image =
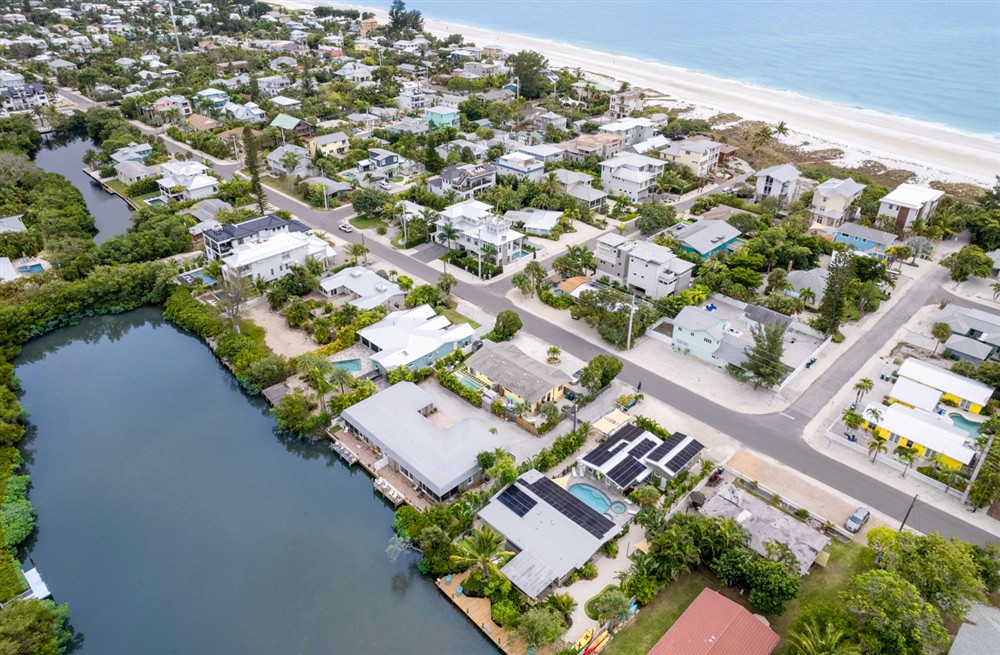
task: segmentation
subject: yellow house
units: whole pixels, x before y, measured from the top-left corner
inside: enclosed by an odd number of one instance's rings
[[[991,398],[995,389],[988,385],[921,360],[909,358],[899,367],[898,376],[900,381],[907,379],[940,392],[940,402],[949,403],[975,414],[980,414]],[[891,393],[890,399],[902,400]],[[923,407],[932,411],[934,409]]]
[[[318,153],[339,157],[343,156],[350,147],[349,138],[344,132],[335,132],[335,133],[313,137],[309,142],[309,147],[310,155],[314,156]]]
[[[969,465],[975,452],[972,447],[968,432],[951,424],[945,419],[922,409],[909,407],[901,403],[895,403],[886,408],[880,404],[870,405],[863,415],[869,421],[866,425],[866,429],[894,444],[913,449],[920,457],[931,458],[940,454],[940,460],[948,467],[956,469]],[[871,420],[871,415],[867,410],[873,408],[881,414],[877,420]]]
[[[485,386],[496,390],[513,403],[525,405],[531,413],[537,413],[542,405],[562,398],[569,380],[567,375],[558,369],[540,362],[529,356],[509,342],[495,343],[489,340],[484,340],[483,347],[466,360],[469,375]]]

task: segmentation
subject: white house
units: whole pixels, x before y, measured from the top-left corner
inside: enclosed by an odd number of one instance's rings
[[[451,165],[444,168],[441,175],[428,181],[428,189],[435,194],[444,196],[451,192],[455,193],[460,199],[467,200],[477,194],[495,187],[497,170],[495,166],[489,163],[473,164]]]
[[[926,222],[933,214],[940,200],[945,194],[941,191],[908,183],[904,183],[882,198],[879,206],[878,215],[890,218],[897,229],[902,230],[910,228],[916,220],[920,220]]]
[[[657,178],[666,166],[666,162],[639,154],[624,154],[605,161],[601,162],[601,179],[605,188],[612,193],[623,195],[635,202],[645,199],[656,182]]]
[[[493,256],[498,264],[505,265],[525,255],[523,248],[524,235],[512,229],[510,221],[492,213],[492,207],[473,198],[448,207],[440,213],[441,218],[436,221],[437,229],[434,239],[452,249],[467,251],[476,256],[482,254],[490,258],[490,253],[483,249],[488,245],[495,249]],[[448,224],[454,228],[457,236],[453,239],[449,239],[446,232]]]
[[[290,272],[292,265],[301,266],[305,265],[307,259],[311,258],[327,266],[335,255],[334,248],[321,238],[300,232],[279,232],[267,238],[259,238],[237,246],[222,260],[224,274],[270,281],[284,277]]]
[[[704,138],[696,138],[673,142],[662,151],[663,155],[672,162],[685,166],[697,176],[706,177],[712,169],[717,167],[723,144]]]
[[[782,164],[760,170],[756,174],[756,181],[754,202],[758,203],[765,198],[776,198],[784,204],[794,203],[800,195],[800,171],[790,164]]]
[[[844,179],[830,178],[815,188],[810,210],[814,219],[829,227],[840,227],[846,220],[850,220],[856,215],[857,211],[851,207],[852,203],[859,198],[866,186],[857,182],[850,178]]]
[[[218,192],[219,179],[207,174],[208,168],[198,162],[179,162],[175,161],[161,164],[160,169],[162,176],[157,183],[164,198],[176,200],[193,200],[207,197]]]
[[[347,296],[347,303],[361,309],[371,309],[379,306],[394,310],[402,309],[406,293],[396,284],[363,267],[355,266],[340,271],[332,276],[324,279],[320,283],[321,290],[327,297]]]
[[[222,110],[236,120],[254,123],[260,123],[266,121],[267,117],[266,112],[255,103],[249,102],[243,105],[227,101]]]
[[[656,127],[652,121],[646,118],[625,118],[603,125],[599,128],[601,133],[621,136],[626,146],[633,145],[648,140],[654,135]]]
[[[311,159],[308,150],[299,146],[289,144],[278,147],[266,156],[268,166],[271,170],[279,174],[305,176],[311,174]],[[294,165],[286,162],[286,158],[290,160],[293,155],[297,158]]]
[[[592,210],[600,210],[604,205],[608,195],[605,191],[596,189],[592,186],[594,178],[588,174],[566,169],[556,169],[553,173],[558,181],[562,191],[568,195],[584,203]]]
[[[393,312],[381,321],[358,331],[359,342],[376,353],[370,359],[383,374],[401,367],[416,369],[431,365],[441,357],[471,344],[474,331],[469,323],[452,324],[447,317],[437,314],[430,305],[422,305],[412,309]]]
[[[528,180],[535,183],[540,182],[544,174],[545,163],[530,155],[520,152],[513,152],[500,157],[496,161],[497,173],[501,175],[510,175],[522,180]]]

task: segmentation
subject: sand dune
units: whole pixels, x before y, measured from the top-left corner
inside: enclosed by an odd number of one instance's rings
[[[870,158],[892,167],[913,170],[923,182],[933,179],[991,185],[1000,171],[1000,141],[987,136],[970,134],[942,126],[878,112],[848,107],[787,92],[764,88],[658,63],[582,47],[445,21],[425,19],[425,29],[438,37],[458,33],[478,45],[498,44],[507,51],[534,50],[545,55],[553,66],[579,69],[584,72],[626,81],[632,85],[661,92],[677,100],[679,105],[694,105],[700,115],[722,112],[771,123],[785,121],[792,131],[787,140],[796,144],[808,142],[808,148],[837,147],[846,153],[839,163],[852,166]],[[385,11],[339,3],[321,3],[308,0],[274,0],[277,4],[293,9],[309,9],[319,3],[374,11],[380,22],[387,19]]]

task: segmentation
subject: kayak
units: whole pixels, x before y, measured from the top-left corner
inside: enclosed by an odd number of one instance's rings
[[[592,655],[598,652],[598,649],[602,647],[606,642],[610,640],[610,635],[606,629],[598,635],[585,651],[585,655]]]
[[[589,644],[594,635],[596,631],[596,627],[592,627],[586,631],[576,643],[573,650],[579,651]]]

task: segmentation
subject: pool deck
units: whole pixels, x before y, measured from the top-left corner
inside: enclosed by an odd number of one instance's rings
[[[371,360],[373,352],[366,347],[359,344],[355,344],[330,356],[329,359],[334,366],[339,362],[343,361],[356,360],[360,362],[360,370],[356,371],[351,371],[355,377],[360,377],[366,375],[375,369],[374,365]]]
[[[458,594],[458,590],[471,573],[471,570],[451,576],[450,582],[444,577],[436,579],[436,585],[449,600],[465,613],[468,618],[492,641],[502,650],[509,655],[527,655],[528,651],[527,643],[513,632],[497,625],[491,618],[491,601],[486,598],[473,598]],[[535,655],[555,655],[567,646],[565,642],[558,640],[551,645],[534,649]]]

